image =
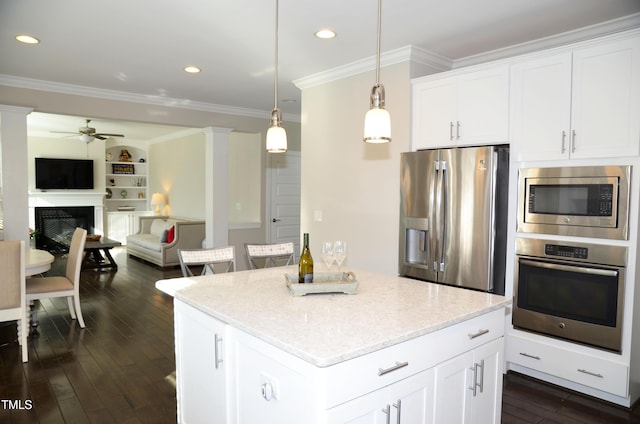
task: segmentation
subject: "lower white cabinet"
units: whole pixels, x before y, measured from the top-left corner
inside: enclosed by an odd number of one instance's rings
[[[226,346],[229,326],[181,302],[176,301],[174,314],[175,328],[176,358],[176,389],[178,409],[178,422],[194,424],[199,423],[225,423],[227,419],[227,391],[229,387],[227,380]]]
[[[214,318],[176,299],[175,303],[178,421],[186,423],[281,423],[298,422],[323,424],[344,423],[403,423],[407,424],[448,423],[500,423],[503,365],[504,309],[499,309],[401,343],[332,365],[319,367],[254,336]]]
[[[126,245],[126,236],[139,232],[139,217],[152,215],[152,211],[121,212],[114,212],[107,212],[107,229],[106,234],[109,239],[116,240]]]
[[[430,369],[415,375],[329,410],[327,416],[329,423],[367,424],[380,423],[400,423],[423,424],[432,423],[434,394],[434,370]]]
[[[503,362],[504,341],[502,337],[436,366],[435,371],[435,398],[434,423],[500,423],[502,388]]]

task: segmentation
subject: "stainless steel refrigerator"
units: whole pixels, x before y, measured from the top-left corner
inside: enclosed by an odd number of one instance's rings
[[[430,281],[500,294],[504,294],[506,248],[509,150],[507,146],[482,146],[418,151],[401,154],[401,177],[399,275]]]

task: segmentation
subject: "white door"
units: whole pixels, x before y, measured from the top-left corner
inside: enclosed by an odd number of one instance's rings
[[[285,241],[294,241],[296,245],[296,257],[300,253],[300,198],[301,176],[301,159],[300,152],[287,152],[283,154],[268,154],[268,160],[267,169],[270,194],[268,201],[269,214],[267,218],[269,227],[267,232],[268,242],[273,243]]]

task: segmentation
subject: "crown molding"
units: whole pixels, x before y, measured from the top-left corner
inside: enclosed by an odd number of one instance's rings
[[[620,18],[596,24],[578,29],[507,47],[490,51],[483,53],[458,59],[453,61],[453,68],[460,68],[513,57],[586,41],[627,31],[640,28],[640,12]]]
[[[437,71],[445,71],[507,58],[570,44],[621,32],[640,27],[640,13],[639,13],[548,37],[454,60],[437,54],[416,46],[407,46],[381,54],[380,62],[382,67],[408,61],[434,68]],[[304,77],[293,81],[294,85],[300,89],[305,89],[355,75],[375,69],[377,59],[373,56],[368,58]]]
[[[382,53],[380,59],[380,66],[383,67],[405,62],[410,61],[435,68],[440,71],[450,70],[453,63],[450,59],[436,54],[415,46],[409,45],[397,49]],[[294,80],[293,83],[298,89],[305,89],[366,72],[375,69],[376,65],[376,57],[372,56],[367,58],[301,78]]]
[[[111,100],[191,110],[262,119],[268,120],[271,110],[267,111],[192,101],[188,99],[180,99],[154,95],[147,95],[75,85],[0,74],[0,84],[5,86],[50,92]],[[283,118],[292,122],[300,122],[300,116],[293,114],[283,114]]]

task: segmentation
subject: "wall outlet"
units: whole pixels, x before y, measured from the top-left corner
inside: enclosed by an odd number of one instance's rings
[[[317,222],[322,222],[322,210],[314,210],[314,221]]]

